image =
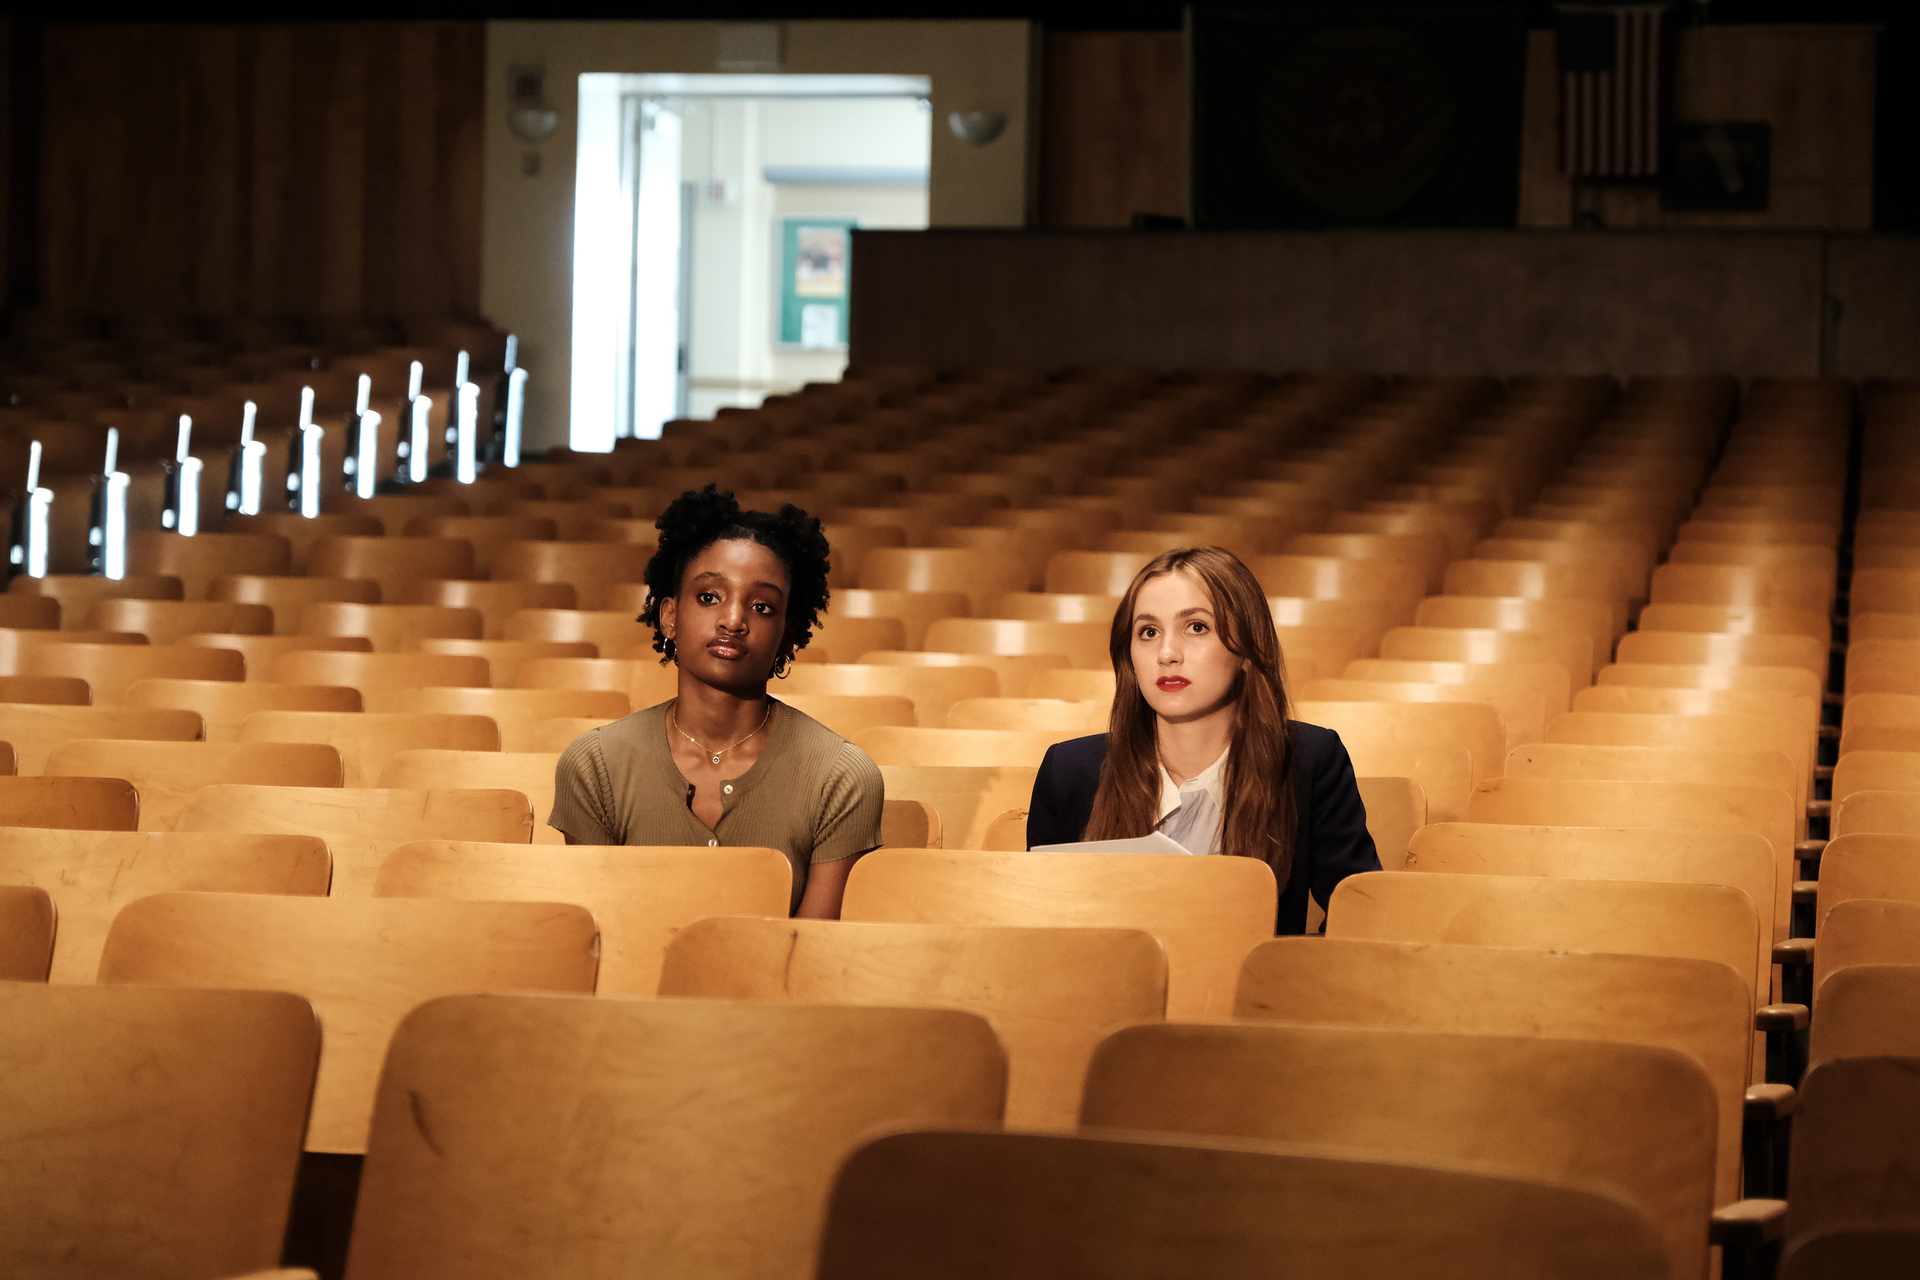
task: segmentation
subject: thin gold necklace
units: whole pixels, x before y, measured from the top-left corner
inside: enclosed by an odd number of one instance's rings
[[[770,698],[766,714],[758,727],[743,738],[723,749],[711,753],[710,760],[713,765],[720,765],[722,756],[733,750],[761,732],[770,719],[773,702]],[[676,731],[703,752],[711,751],[691,735],[686,733],[678,724],[677,712],[670,712],[670,718]]]

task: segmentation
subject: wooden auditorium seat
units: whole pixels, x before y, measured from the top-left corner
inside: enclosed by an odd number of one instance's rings
[[[808,644],[795,655],[796,662],[859,663],[869,652],[901,650],[908,645],[909,637],[906,620],[891,616],[837,616],[830,614],[822,618],[812,629]]]
[[[1668,1274],[1666,1249],[1655,1223],[1614,1195],[1432,1160],[1399,1162],[1286,1144],[1120,1134],[921,1132],[879,1137],[852,1156],[836,1181],[821,1251],[819,1280],[876,1280],[907,1271],[930,1280],[954,1280],[987,1272],[1015,1280],[1074,1274],[1141,1280],[1184,1269],[1222,1278],[1268,1274],[1273,1256],[1284,1255],[1303,1272],[1375,1280],[1414,1274],[1506,1280],[1551,1275],[1647,1280]],[[1381,1205],[1393,1206],[1393,1230],[1380,1228]]]
[[[460,539],[394,536],[327,536],[315,540],[306,558],[306,572],[308,576],[369,579],[379,583],[382,600],[403,601],[413,583],[429,580],[471,578],[474,574],[473,545]]]
[[[1382,640],[1379,656],[1383,659],[1450,662],[1478,664],[1545,663],[1566,670],[1574,691],[1590,685],[1596,668],[1590,636],[1583,631],[1525,631],[1484,628],[1446,628],[1434,626],[1402,626],[1389,631]]]
[[[410,790],[219,785],[202,789],[189,797],[175,830],[186,832],[316,835],[325,841],[334,861],[331,897],[370,897],[380,862],[391,849],[416,839],[449,839],[526,844],[532,835],[532,809],[526,796],[516,791],[496,789]]]
[[[395,712],[405,691],[430,686],[491,688],[490,672],[484,659],[468,655],[408,654],[299,650],[282,653],[274,662],[271,678],[278,683],[328,685],[358,689],[366,712]]]
[[[171,576],[147,574],[110,579],[103,576],[55,574],[37,578],[22,574],[13,578],[7,585],[7,592],[49,597],[59,605],[61,630],[72,631],[85,629],[85,621],[95,601],[111,598],[181,600],[185,597],[180,579]]]
[[[1920,1196],[1905,1173],[1920,1137],[1920,1057],[1874,1056],[1828,1061],[1810,1071],[1801,1086],[1795,1118],[1793,1156],[1789,1179],[1786,1236],[1792,1242],[1818,1232],[1896,1230],[1920,1234]],[[1910,1266],[1911,1253],[1900,1260]]]
[[[188,796],[204,786],[228,783],[273,786],[339,787],[342,783],[341,756],[330,747],[301,744],[246,742],[161,742],[130,740],[84,739],[64,743],[51,751],[44,770],[47,779],[63,778],[73,782],[120,778],[138,791],[138,830],[172,831]]]
[[[456,608],[477,611],[481,619],[480,639],[506,640],[508,623],[513,614],[521,610],[572,610],[578,605],[578,593],[570,582],[518,582],[427,579],[411,584],[403,603]]]
[[[343,769],[343,785],[353,789],[379,786],[382,769],[396,753],[416,749],[443,749],[484,752],[500,750],[500,730],[492,719],[482,715],[395,711],[389,712],[354,712],[264,711],[252,714],[241,723],[237,747],[250,746],[264,748],[266,744],[304,744],[322,746],[337,754]],[[251,782],[257,785],[288,785],[278,779],[251,778],[211,778],[206,786],[214,782]]]
[[[898,640],[867,644],[868,649],[922,649],[928,647],[925,639],[928,626],[942,619],[971,617],[976,611],[975,603],[962,591],[849,588],[834,590],[822,627],[814,632],[817,638],[855,620],[898,619],[905,634]],[[857,661],[861,651],[844,641],[841,646],[853,655],[848,657],[832,657],[830,661]]]
[[[353,578],[248,576],[223,576],[212,581],[208,588],[207,600],[263,605],[272,610],[272,633],[281,636],[300,635],[305,610],[309,605],[334,602],[366,604],[379,603],[381,586],[371,579]]]
[[[295,575],[307,575],[310,552],[320,540],[335,537],[382,537],[383,527],[378,518],[359,514],[327,513],[308,518],[292,512],[265,512],[255,515],[231,514],[226,519],[226,531],[277,535],[287,539],[292,549],[288,572]]]
[[[237,575],[281,576],[292,572],[292,544],[278,533],[205,531],[191,536],[155,530],[140,530],[127,535],[125,572],[134,575],[172,576],[181,581],[184,601],[209,600],[209,587],[215,580]]]
[[[72,677],[87,680],[96,710],[125,707],[128,687],[138,680],[154,678],[243,681],[246,667],[240,654],[232,650],[182,645],[67,643],[42,646],[29,655],[21,674]]]
[[[883,547],[871,549],[862,561],[859,586],[868,589],[887,589],[920,592],[959,592],[967,597],[976,616],[991,597],[1006,593],[1026,590],[1030,584],[1025,563],[1013,558],[950,548],[916,547],[894,548]]]
[[[403,531],[407,536],[462,540],[471,544],[474,553],[473,568],[477,574],[490,575],[497,552],[507,542],[554,540],[558,535],[554,521],[540,516],[494,514],[458,516],[435,515],[414,517],[405,524]],[[418,601],[422,603],[442,603],[438,601]]]
[[[498,726],[498,750],[510,752],[530,752],[533,731],[541,721],[562,717],[596,717],[610,721],[629,714],[633,710],[625,693],[608,690],[552,690],[428,687],[400,691],[396,706],[402,713],[456,715],[465,717],[486,716]],[[466,750],[485,750],[479,747],[464,746]]]
[[[875,726],[862,731],[852,740],[879,765],[912,766],[1037,767],[1051,745],[1078,735],[1070,730],[1001,730],[925,727]]]
[[[917,723],[913,703],[905,697],[816,694],[797,694],[775,689],[774,696],[780,701],[820,722],[841,736],[848,738],[869,728],[882,725],[910,727]]]
[[[205,742],[237,742],[240,722],[255,711],[274,710],[357,712],[362,706],[358,690],[335,686],[165,679],[147,679],[134,682],[127,690],[126,705],[137,708],[170,708],[194,711],[202,717]]]
[[[17,884],[0,884],[0,983],[43,983],[49,980],[56,939],[56,905],[46,890],[37,886]]]
[[[221,1276],[273,1267],[280,1259],[320,1049],[321,1028],[305,998],[285,992],[197,990],[0,982],[0,1072],[8,1082],[8,1105],[0,1114],[0,1141],[10,1153],[0,1172],[10,1222],[32,1227],[0,1233],[0,1271],[19,1276],[59,1274]]]
[[[521,663],[516,682],[520,688],[599,689],[626,692],[632,706],[639,710],[659,704],[677,695],[677,671],[673,666],[661,664],[655,656],[627,659],[533,658]]]
[[[97,971],[101,948],[112,920],[126,904],[153,894],[180,891],[326,895],[333,862],[322,839],[304,835],[217,835],[162,832],[40,830],[15,826],[0,832],[0,884],[35,886],[49,893],[58,910],[58,932],[54,939],[51,981],[91,984]]]
[[[1243,1024],[1132,1026],[1111,1034],[1094,1053],[1079,1121],[1090,1128],[1306,1144],[1381,1157],[1476,1161],[1508,1173],[1608,1187],[1658,1224],[1667,1249],[1670,1276],[1705,1280],[1710,1268],[1708,1229],[1714,1198],[1717,1099],[1705,1068],[1683,1053],[1648,1045],[1345,1027]]]
[[[859,1008],[697,1000],[603,1000],[500,996],[442,998],[414,1011],[395,1032],[376,1101],[351,1254],[357,1276],[402,1276],[442,1270],[476,1251],[502,1274],[571,1274],[592,1270],[602,1257],[671,1257],[682,1275],[737,1276],[805,1271],[816,1253],[834,1171],[877,1129],[999,1125],[1007,1060],[987,1022],[975,1015],[948,1010]],[[570,1156],[588,1098],[604,1156],[582,1169]],[[430,1115],[430,1145],[414,1117]]]
[[[1249,859],[1172,859],[1083,854],[993,853],[949,850],[884,850],[861,859],[848,878],[842,920],[961,925],[1080,926],[1143,929],[1159,938],[1167,952],[1169,969],[1167,1011],[1169,1018],[1224,1016],[1230,1004],[1233,977],[1246,950],[1272,934],[1278,893],[1269,867]]]
[[[437,791],[477,788],[518,792],[530,804],[532,820],[531,843],[551,845],[565,843],[562,834],[547,823],[553,808],[558,750],[499,751],[449,748],[418,747],[399,750],[387,757],[370,784],[389,790]]]
[[[1239,981],[1234,1018],[1301,1024],[1517,1036],[1653,1045],[1679,1051],[1702,1063],[1713,1083],[1718,1106],[1715,1206],[1729,1205],[1740,1197],[1741,1131],[1752,1038],[1753,984],[1738,971],[1719,961],[1571,950],[1325,938],[1277,938],[1249,953]]]
[[[202,633],[269,635],[274,632],[274,614],[266,605],[219,601],[166,601],[119,599],[104,599],[93,603],[86,618],[89,630],[145,634],[151,646],[170,646],[186,635]]]
[[[1078,1122],[1082,1082],[1097,1042],[1111,1027],[1161,1019],[1166,1002],[1167,962],[1159,941],[1141,930],[832,922],[737,918],[700,920],[679,931],[668,944],[659,984],[660,995],[826,1004],[932,1007],[967,1010],[991,1019],[1008,1055],[1007,1124],[1022,1128],[1072,1129]]]
[[[436,605],[316,602],[301,610],[300,634],[323,636],[358,636],[368,639],[375,653],[409,653],[420,639],[481,639],[484,619],[477,609]]]
[[[588,910],[554,903],[355,900],[275,895],[168,893],[143,898],[120,911],[107,935],[98,978],[102,985],[185,986],[210,989],[293,991],[312,1003],[325,1036],[306,1139],[309,1152],[355,1153],[365,1151],[373,1098],[390,1037],[410,1011],[435,997],[484,991],[593,992],[598,930]]]
[[[0,824],[8,827],[129,832],[139,828],[143,799],[131,782],[112,773],[95,771],[77,776],[0,776]]]
[[[61,744],[78,739],[104,738],[180,742],[193,742],[202,738],[202,723],[197,713],[178,709],[0,704],[0,740],[12,745],[20,776],[41,775],[51,752]]]

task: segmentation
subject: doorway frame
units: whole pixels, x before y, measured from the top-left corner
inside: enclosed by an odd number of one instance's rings
[[[491,322],[519,336],[523,364],[528,367],[525,439],[529,451],[566,444],[569,439],[574,201],[578,76],[584,72],[715,74],[736,69],[720,65],[723,36],[741,24],[701,22],[491,22],[487,23],[487,76],[483,168],[481,305]],[[928,76],[934,124],[929,179],[929,222],[933,228],[1033,226],[1037,191],[1038,28],[1027,21],[821,21],[779,23],[780,74],[891,74]],[[543,143],[526,143],[510,132],[510,67],[542,69],[546,104],[559,115],[559,125]],[[979,148],[963,143],[944,125],[950,112],[979,109],[1001,111],[1008,121],[999,138]]]

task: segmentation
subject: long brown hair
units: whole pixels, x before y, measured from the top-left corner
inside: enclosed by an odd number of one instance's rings
[[[1283,889],[1288,881],[1296,822],[1287,731],[1288,704],[1284,686],[1284,660],[1266,596],[1250,571],[1235,555],[1219,547],[1175,549],[1159,555],[1136,574],[1115,613],[1110,632],[1110,654],[1116,678],[1116,692],[1110,716],[1107,754],[1085,836],[1090,841],[1144,836],[1154,829],[1159,797],[1156,716],[1143,697],[1132,659],[1133,619],[1139,593],[1148,581],[1180,571],[1193,576],[1211,600],[1219,639],[1229,652],[1247,662],[1236,681],[1221,841],[1222,853],[1266,860]]]

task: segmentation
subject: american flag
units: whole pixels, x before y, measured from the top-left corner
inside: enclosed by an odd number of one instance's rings
[[[1659,174],[1666,93],[1662,71],[1666,41],[1663,25],[1670,8],[1668,4],[1558,4],[1557,47],[1561,76],[1560,157],[1562,171],[1575,177],[1650,178]]]

